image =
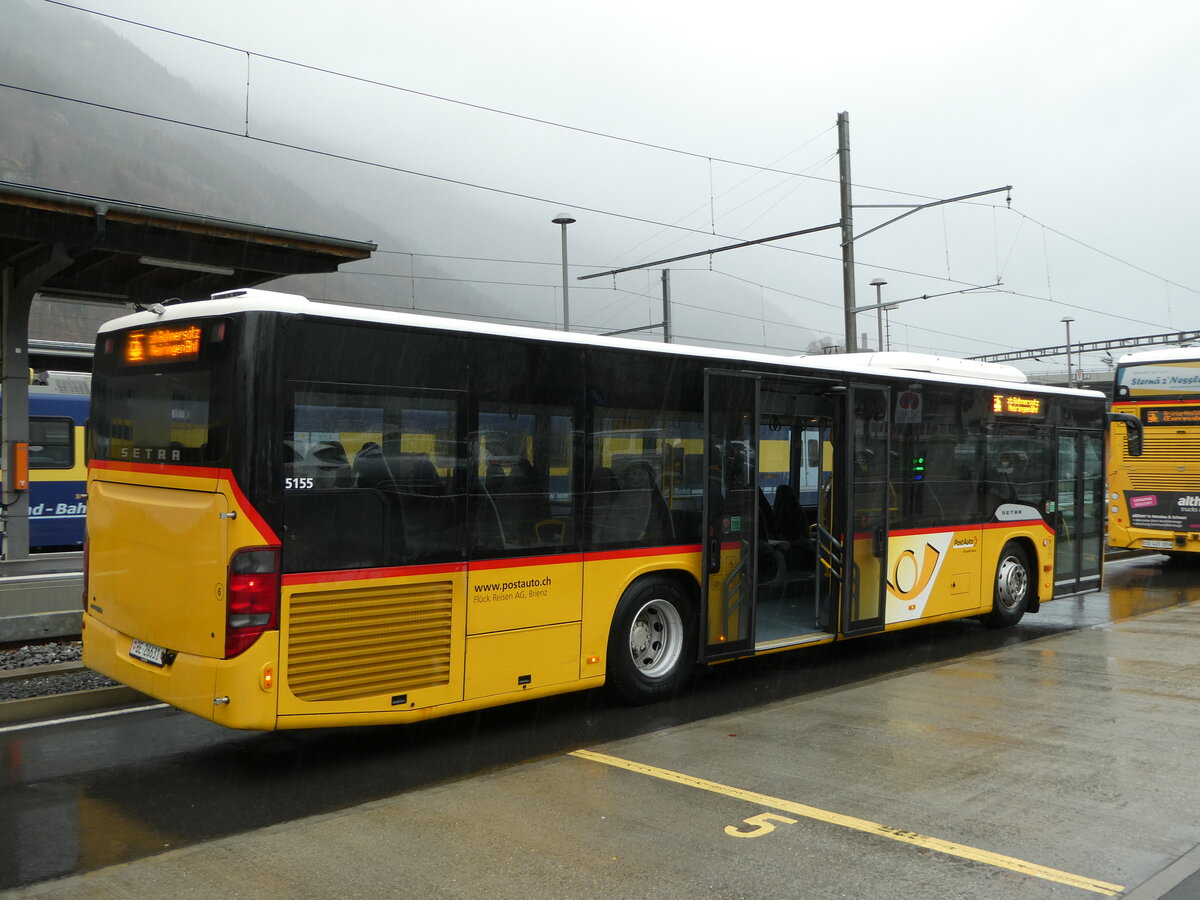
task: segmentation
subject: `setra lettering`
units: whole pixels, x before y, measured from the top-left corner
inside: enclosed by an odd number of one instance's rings
[[[122,447],[119,454],[119,458],[127,460],[153,462],[177,462],[181,460],[181,450],[177,448],[156,448]]]

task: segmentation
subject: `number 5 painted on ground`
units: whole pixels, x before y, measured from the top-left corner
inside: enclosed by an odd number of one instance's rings
[[[797,820],[776,814],[764,813],[743,820],[746,824],[756,826],[753,830],[744,831],[735,826],[727,826],[724,830],[727,835],[742,838],[750,838],[763,836],[775,830],[776,826],[771,820],[785,824],[795,824]]]

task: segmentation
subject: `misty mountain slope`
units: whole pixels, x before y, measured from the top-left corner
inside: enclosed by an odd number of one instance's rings
[[[410,246],[402,216],[380,223],[339,202],[336,171],[314,172],[314,164],[295,151],[257,146],[243,139],[0,86],[0,180],[80,193],[260,225],[378,243],[392,249]],[[6,52],[0,55],[0,83],[119,108],[144,111],[163,118],[229,130],[242,126],[241,111],[199,92],[106,26],[102,20],[30,0],[7,0]],[[422,260],[417,302],[409,278],[339,275],[283,279],[269,287],[345,302],[407,307],[415,305],[484,316],[495,303],[468,286],[457,285],[435,264]],[[404,184],[397,184],[395,208],[408,209],[416,222],[421,210],[405,202]],[[363,271],[381,266],[370,263],[355,266]]]

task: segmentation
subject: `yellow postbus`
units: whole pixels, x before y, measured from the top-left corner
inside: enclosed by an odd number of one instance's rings
[[[103,325],[96,348],[91,435],[84,660],[89,667],[194,714],[237,729],[277,729],[406,722],[603,685],[636,703],[675,695],[696,666],[959,618],[1008,627],[1053,597],[1099,587],[1102,529],[1102,473],[1074,464],[1104,439],[1105,399],[1101,393],[1033,386],[1013,368],[906,354],[782,357],[516,328],[320,303],[251,289],[134,315]]]
[[[1137,352],[1120,357],[1116,367],[1112,408],[1118,421],[1126,420],[1126,427],[1113,427],[1109,452],[1108,491],[1108,543],[1116,548],[1157,550],[1177,558],[1200,559],[1200,347]],[[1141,434],[1129,441],[1134,431]]]

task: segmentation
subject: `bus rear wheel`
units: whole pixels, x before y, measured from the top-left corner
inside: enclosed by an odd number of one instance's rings
[[[630,585],[618,604],[608,642],[608,684],[626,701],[636,704],[656,702],[676,695],[686,682],[691,672],[696,630],[696,611],[690,596],[673,580],[652,576]]]
[[[1016,541],[1004,544],[998,561],[994,583],[993,610],[980,620],[987,626],[993,628],[1011,627],[1019,622],[1027,609],[1031,592],[1036,586],[1026,551]]]

